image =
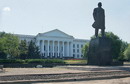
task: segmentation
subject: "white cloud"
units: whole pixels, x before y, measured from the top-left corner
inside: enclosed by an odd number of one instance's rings
[[[12,11],[11,10],[11,8],[9,7],[5,7],[4,6],[3,11],[8,12]]]

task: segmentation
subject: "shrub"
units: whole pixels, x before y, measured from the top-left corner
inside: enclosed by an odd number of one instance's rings
[[[24,63],[24,60],[16,59],[16,60],[4,59],[0,59],[0,63]]]
[[[28,63],[41,63],[46,64],[59,63],[64,63],[62,64],[66,63],[62,60],[60,59],[26,59],[25,62]]]
[[[29,64],[34,63],[46,64],[50,64],[57,63],[64,64],[65,63],[64,60],[58,59],[28,59],[24,60],[18,59],[13,60],[5,59],[0,59],[0,63],[21,63],[19,64],[28,63],[26,64],[31,63]]]

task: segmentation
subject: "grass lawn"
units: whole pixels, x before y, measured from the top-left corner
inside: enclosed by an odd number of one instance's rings
[[[76,59],[73,59],[69,60],[64,60],[66,64],[87,64],[87,60]]]

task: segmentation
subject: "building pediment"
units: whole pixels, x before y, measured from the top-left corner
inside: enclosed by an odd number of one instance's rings
[[[69,38],[73,38],[73,36],[67,34],[57,29],[47,32],[38,34],[41,36],[54,37]]]

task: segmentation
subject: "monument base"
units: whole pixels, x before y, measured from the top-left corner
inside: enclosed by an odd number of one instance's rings
[[[111,50],[112,52],[111,47],[111,40],[109,38],[105,37],[100,37],[93,39],[90,41],[88,55],[88,65],[97,65],[102,66],[111,65],[112,63],[112,59]]]

